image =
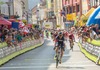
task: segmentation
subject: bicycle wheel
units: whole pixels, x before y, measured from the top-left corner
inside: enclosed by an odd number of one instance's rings
[[[73,52],[73,43],[71,43],[71,49]]]
[[[56,69],[58,67],[59,59],[58,60],[58,56],[57,54],[56,61]]]

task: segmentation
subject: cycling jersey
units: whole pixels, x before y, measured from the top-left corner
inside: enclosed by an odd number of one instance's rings
[[[57,39],[58,43],[63,43],[64,41],[64,37],[60,38],[58,35]]]
[[[69,39],[74,39],[74,35],[72,34],[70,34],[69,37]]]
[[[63,35],[61,39],[58,35],[58,37],[56,39],[58,43],[58,47],[61,47],[63,50],[64,46],[64,39]]]

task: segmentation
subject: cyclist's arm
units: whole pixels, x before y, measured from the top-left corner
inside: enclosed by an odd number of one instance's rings
[[[60,40],[59,39],[58,36],[55,37],[56,41]]]

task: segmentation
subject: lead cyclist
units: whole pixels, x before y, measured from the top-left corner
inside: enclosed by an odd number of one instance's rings
[[[56,49],[56,57],[59,49],[60,47],[61,50],[60,51],[61,53],[59,62],[61,65],[61,62],[65,48],[64,40],[64,36],[62,32],[61,31],[56,39],[58,44],[58,46],[57,44],[55,51]]]

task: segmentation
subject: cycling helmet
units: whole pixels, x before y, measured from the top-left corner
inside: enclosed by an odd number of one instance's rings
[[[62,32],[59,32],[59,35],[62,35]]]

